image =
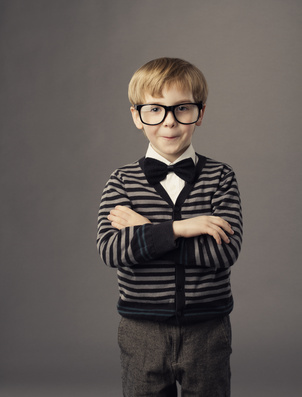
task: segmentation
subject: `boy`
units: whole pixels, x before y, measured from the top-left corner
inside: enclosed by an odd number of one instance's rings
[[[117,268],[120,298],[117,308],[122,317],[119,327],[118,339],[121,352],[123,395],[127,397],[150,396],[177,396],[176,380],[181,386],[182,396],[222,397],[230,395],[230,373],[231,331],[229,315],[234,305],[230,285],[230,268],[238,257],[242,239],[242,223],[240,199],[235,174],[229,166],[195,153],[191,142],[195,127],[201,125],[205,110],[208,89],[204,76],[195,66],[183,60],[171,58],[161,58],[149,62],[136,71],[129,84],[129,97],[134,125],[143,131],[150,143],[145,157],[114,172],[107,183],[102,196],[98,220],[97,246],[102,259],[109,266]]]

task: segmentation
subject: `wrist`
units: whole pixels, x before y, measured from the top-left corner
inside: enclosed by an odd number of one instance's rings
[[[180,237],[181,237],[180,230],[180,221],[174,221],[172,224],[173,233],[174,237],[174,241],[175,240]]]

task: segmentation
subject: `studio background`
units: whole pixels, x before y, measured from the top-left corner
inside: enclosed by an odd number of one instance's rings
[[[117,343],[118,315],[115,308],[118,297],[115,270],[106,267],[98,257],[95,244],[97,211],[102,191],[112,171],[143,156],[148,143],[132,123],[127,96],[127,85],[135,70],[149,60],[163,56],[180,57],[192,62],[204,72],[209,85],[209,98],[203,124],[196,130],[193,142],[197,152],[232,165],[236,173],[241,193],[244,215],[244,242],[240,258],[233,268],[232,281],[235,307],[231,316],[233,327],[232,381],[233,397],[301,396],[301,376],[301,275],[301,146],[301,44],[302,3],[298,0],[213,1],[121,0],[0,0],[0,36],[1,210],[0,343],[0,393],[2,397],[95,396],[114,397],[121,396],[119,354]]]

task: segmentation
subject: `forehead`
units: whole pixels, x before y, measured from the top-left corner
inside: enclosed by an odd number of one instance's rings
[[[147,91],[144,96],[145,103],[156,102],[169,105],[173,105],[174,103],[187,102],[194,102],[192,90],[188,87],[181,86],[177,84],[172,84],[170,85],[165,85],[160,92],[151,93]]]

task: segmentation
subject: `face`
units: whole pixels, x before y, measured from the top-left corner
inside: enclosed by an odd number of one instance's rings
[[[200,126],[201,124],[204,112],[204,107],[197,122],[195,124],[185,125],[178,123],[175,119],[172,112],[168,112],[166,117],[161,124],[153,126],[146,125],[141,122],[138,111],[131,107],[131,109],[133,120],[137,128],[143,130],[154,150],[169,161],[173,162],[184,153],[191,143],[192,137],[196,126]],[[191,91],[181,89],[174,85],[169,88],[167,88],[162,91],[162,97],[160,98],[153,97],[147,93],[145,96],[145,100],[144,104],[155,103],[160,105],[171,106],[183,103],[195,102]]]

